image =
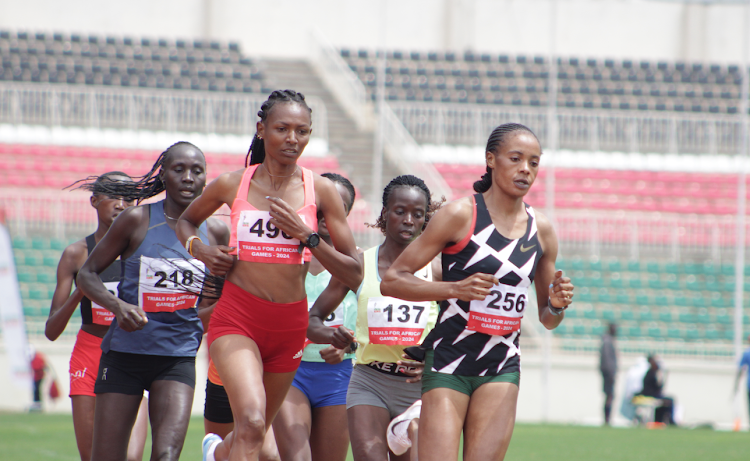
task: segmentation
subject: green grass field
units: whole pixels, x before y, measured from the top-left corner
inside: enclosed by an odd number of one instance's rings
[[[618,461],[663,460],[696,461],[717,460],[721,461],[746,460],[750,457],[750,434],[680,429],[654,430],[586,427],[555,425],[532,425],[518,424],[506,459],[510,461],[598,461],[607,460]],[[40,461],[45,460],[64,460],[75,461],[79,459],[73,435],[72,421],[69,415],[20,414],[0,413],[0,458],[6,460]],[[196,461],[201,459],[200,441],[203,435],[202,417],[193,417],[181,459]],[[146,447],[146,460],[150,448]]]

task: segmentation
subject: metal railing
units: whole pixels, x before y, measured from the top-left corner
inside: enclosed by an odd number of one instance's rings
[[[697,114],[662,114],[651,112],[578,110],[557,108],[558,144],[559,149],[638,152],[673,153],[737,154],[741,140],[741,125],[738,116]],[[490,132],[498,125],[510,122],[521,123],[532,128],[544,146],[549,138],[546,108],[459,104],[400,102],[391,101],[391,107],[418,143],[428,144],[485,145]]]
[[[421,146],[415,141],[388,104],[382,104],[384,114],[379,118],[384,125],[382,131],[385,154],[388,158],[403,174],[412,173],[417,175],[425,181],[434,197],[452,199],[451,189],[442,176],[426,157]]]
[[[163,90],[132,88],[117,88],[70,85],[19,84],[3,82],[0,86],[0,123],[54,126],[66,126],[178,132],[194,132],[243,135],[255,133],[258,110],[267,97],[266,95]],[[315,114],[315,135],[328,140],[328,119],[325,104],[318,98],[312,97],[307,99]]]
[[[367,91],[359,78],[348,66],[339,53],[330,43],[320,31],[316,29],[312,34],[312,49],[309,58],[315,69],[331,93],[342,106],[349,116],[353,118],[358,128],[362,130],[371,128],[374,122],[372,107],[367,97]]]

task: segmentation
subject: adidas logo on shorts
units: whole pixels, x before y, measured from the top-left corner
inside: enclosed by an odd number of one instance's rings
[[[303,353],[303,349],[299,351],[293,356],[293,359],[297,359],[302,357]]]

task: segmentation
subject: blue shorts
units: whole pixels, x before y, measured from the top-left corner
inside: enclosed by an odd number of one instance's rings
[[[292,385],[299,390],[308,398],[311,408],[314,408],[346,404],[347,391],[352,371],[352,360],[348,359],[334,365],[323,362],[310,362],[302,361],[295,375]]]

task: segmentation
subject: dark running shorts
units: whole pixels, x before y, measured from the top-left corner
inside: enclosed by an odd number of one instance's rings
[[[94,389],[95,394],[114,393],[133,395],[142,395],[144,390],[149,390],[154,381],[165,380],[177,381],[195,388],[195,357],[154,356],[150,355],[124,353],[110,350],[109,353],[102,353]]]
[[[206,388],[206,397],[204,409],[204,418],[212,423],[226,424],[234,422],[231,407],[224,387],[213,383],[207,379]]]
[[[513,372],[487,376],[465,376],[448,374],[431,371],[434,358],[434,351],[430,350],[426,354],[425,366],[422,379],[422,394],[437,388],[446,388],[454,390],[470,396],[481,386],[488,383],[511,383],[520,387],[520,372]]]
[[[603,392],[608,396],[614,394],[615,376],[614,374],[603,374]]]

